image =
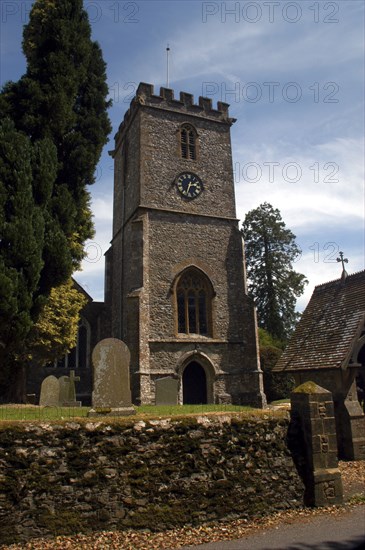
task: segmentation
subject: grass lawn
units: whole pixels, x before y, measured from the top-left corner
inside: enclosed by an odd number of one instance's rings
[[[225,405],[224,404],[218,405],[211,404],[207,405],[199,404],[201,405],[186,405],[162,406],[144,405],[136,408],[137,415],[162,416],[181,415],[214,412],[239,412],[253,410],[253,408],[247,406]]]
[[[73,408],[67,407],[42,407],[31,405],[32,406],[22,405],[2,405],[0,408],[0,420],[38,420],[42,421],[44,420],[71,419],[83,417],[86,417],[90,407],[77,407]]]
[[[62,420],[71,420],[86,417],[90,407],[77,407],[73,408],[59,407],[45,407],[21,405],[2,405],[0,408],[0,421],[5,420],[18,421],[27,420],[31,421]],[[161,406],[145,405],[136,408],[136,412],[139,417],[148,417],[180,415],[214,412],[239,412],[255,410],[249,407],[230,405],[189,405]]]

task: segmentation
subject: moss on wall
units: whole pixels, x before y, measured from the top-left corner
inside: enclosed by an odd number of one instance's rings
[[[225,414],[168,419],[120,422],[85,422],[28,424],[4,427],[0,431],[0,543],[7,543],[26,540],[32,537],[107,529],[145,528],[159,530],[187,524],[196,525],[209,521],[238,517],[250,517],[301,505],[302,485],[285,444],[288,420],[283,417]]]

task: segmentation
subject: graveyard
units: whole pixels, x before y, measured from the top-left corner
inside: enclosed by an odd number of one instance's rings
[[[275,407],[256,408],[225,403],[178,405],[179,384],[174,377],[163,377],[156,381],[156,405],[133,406],[130,388],[130,354],[127,344],[115,338],[108,338],[99,342],[93,352],[94,381],[91,407],[83,407],[77,396],[76,387],[80,379],[73,370],[58,378],[51,374],[42,381],[39,406],[0,406],[0,479],[1,491],[0,544],[22,543],[34,538],[104,531],[146,530],[155,532],[245,518],[248,522],[276,513],[311,507],[343,506],[344,502],[344,486],[339,467],[334,403],[331,392],[310,381],[300,385],[291,394],[290,401]]]
[[[33,421],[5,420],[0,423],[0,474],[2,493],[1,503],[0,544],[24,544],[35,537],[73,536],[79,532],[91,537],[93,532],[115,532],[117,537],[128,536],[132,532],[143,539],[143,531],[163,533],[181,529],[209,529],[222,522],[259,522],[272,515],[303,513],[304,484],[291,457],[296,455],[287,448],[286,438],[290,424],[287,407],[281,409],[249,410],[205,410],[201,406],[173,408],[187,414],[162,414],[168,410],[167,406],[144,412],[137,410],[135,415],[111,417],[87,417],[88,408],[73,408],[80,417]],[[316,486],[323,485],[325,501],[317,502],[315,508],[342,503],[342,485],[337,464],[333,417],[318,416],[311,421],[304,411],[305,421],[317,426],[321,423],[332,433],[321,439],[321,449],[314,448],[315,468],[320,468]],[[331,401],[325,391],[310,397],[298,392],[299,409],[313,409],[315,400],[322,402],[327,414],[331,415]],[[316,435],[312,434],[308,447],[317,445]]]
[[[24,543],[35,538],[107,531],[123,532],[147,530],[152,533],[235,520],[256,521],[269,515],[312,507],[343,506],[344,490],[338,458],[334,407],[332,393],[312,382],[304,383],[293,391],[290,401],[275,407],[256,408],[227,404],[204,404],[178,405],[178,384],[175,378],[162,377],[156,385],[156,405],[137,406],[132,404],[129,375],[130,352],[124,341],[108,338],[98,343],[93,352],[94,382],[91,407],[82,407],[76,396],[76,386],[80,378],[71,370],[68,376],[47,376],[42,382],[39,405],[27,406],[0,406],[0,481],[1,491],[0,544]]]

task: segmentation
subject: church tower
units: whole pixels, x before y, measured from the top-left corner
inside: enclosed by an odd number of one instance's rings
[[[173,90],[162,87],[156,96],[152,85],[141,83],[115,137],[115,148],[112,153],[115,169],[112,245],[106,254],[106,304],[109,308],[111,320],[111,335],[126,342],[131,352],[131,379],[133,402],[144,404],[154,404],[156,379],[172,377],[179,381],[179,403],[222,403],[249,404],[261,407],[265,402],[258,358],[257,337],[254,305],[246,292],[243,247],[236,217],[230,135],[230,127],[236,121],[229,117],[228,104],[218,102],[217,109],[213,109],[211,99],[200,97],[197,105],[191,94],[180,92],[180,99],[175,99]]]

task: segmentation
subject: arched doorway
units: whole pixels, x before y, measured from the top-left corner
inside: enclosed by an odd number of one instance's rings
[[[184,370],[182,379],[183,383],[183,404],[207,404],[207,380],[205,370],[200,364],[195,361],[190,362]]]

